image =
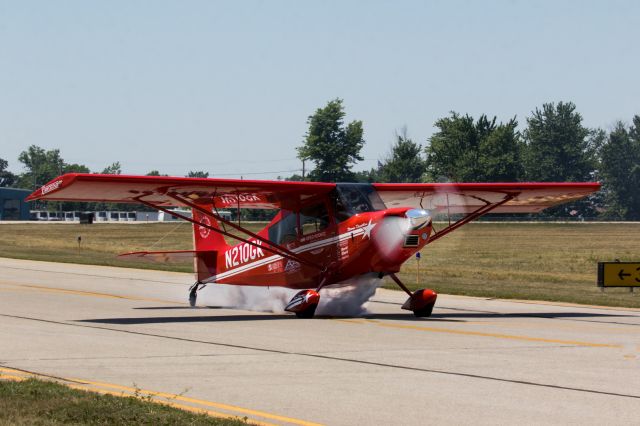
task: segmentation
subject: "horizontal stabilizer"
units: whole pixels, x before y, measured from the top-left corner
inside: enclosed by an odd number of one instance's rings
[[[215,251],[205,250],[184,250],[182,251],[145,251],[125,253],[118,256],[120,258],[131,260],[142,260],[161,263],[169,263],[190,260],[199,255],[208,255],[215,257]]]

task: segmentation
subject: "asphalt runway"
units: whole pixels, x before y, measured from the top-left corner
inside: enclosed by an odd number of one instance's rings
[[[185,302],[191,274],[0,259],[0,375],[18,380],[31,375],[49,376],[75,387],[117,394],[140,393],[182,408],[208,411],[214,415],[235,415],[266,424],[330,425],[459,423],[637,424],[640,417],[640,311],[447,296],[440,296],[431,319],[417,319],[399,308],[406,297],[400,292],[378,290],[369,305],[370,315],[363,318],[324,318],[300,320],[291,315],[216,308],[209,306],[192,309]]]

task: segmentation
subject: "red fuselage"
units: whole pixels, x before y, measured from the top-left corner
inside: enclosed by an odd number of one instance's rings
[[[358,213],[337,224],[335,215],[331,215],[329,221],[324,229],[301,233],[298,226],[295,235],[277,242],[292,252],[309,261],[327,268],[328,284],[335,284],[363,274],[374,272],[381,274],[399,271],[401,265],[423,247],[427,242],[432,230],[430,221],[418,229],[412,229],[405,214],[410,208],[395,208],[386,210]],[[297,289],[313,288],[318,285],[323,273],[321,269],[288,259],[247,243],[241,243],[217,254],[217,263],[216,274],[206,281],[224,284],[263,286],[280,286]],[[287,218],[281,211],[258,235],[273,241],[273,228]],[[248,239],[262,245],[254,239]]]

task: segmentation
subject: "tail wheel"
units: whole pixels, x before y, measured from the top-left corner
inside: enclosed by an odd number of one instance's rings
[[[196,282],[190,287],[189,292],[189,303],[191,307],[195,307],[196,306],[197,298],[197,291],[205,287],[207,285],[199,282]]]

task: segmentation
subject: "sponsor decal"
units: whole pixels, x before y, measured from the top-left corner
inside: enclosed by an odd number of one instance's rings
[[[364,222],[356,225],[352,227],[348,227],[347,230],[349,232],[358,230],[363,229],[364,231],[362,238],[363,239],[366,237],[371,238],[371,232],[373,228],[378,224],[371,221],[373,220],[369,220],[369,222]]]
[[[367,223],[365,222],[358,224],[352,227],[347,227],[347,232],[353,231],[367,226]]]
[[[49,184],[45,185],[41,188],[41,194],[44,195],[48,193],[58,189],[61,185],[62,184],[62,180],[61,179],[56,181]]]
[[[199,233],[201,237],[201,238],[206,239],[209,235],[211,231],[210,229],[204,226],[199,226]],[[211,226],[211,222],[209,218],[205,216],[200,219],[200,223],[207,226]]]
[[[349,256],[349,240],[342,240],[344,241],[340,241],[339,246],[339,256],[338,256],[340,260],[344,260],[348,258]]]
[[[248,244],[246,243],[232,247],[225,254],[225,263],[227,269],[238,266],[253,260],[264,257],[264,253],[261,247],[256,247],[262,245],[261,241],[257,240],[253,242],[257,245]]]
[[[365,231],[362,237],[363,240],[366,237],[371,238],[371,233],[372,229],[376,226],[376,223],[372,223],[372,220],[369,220],[369,222],[364,228]]]
[[[275,262],[268,264],[267,268],[268,272],[277,273],[278,273],[282,272],[283,268],[283,263],[282,261],[278,261],[276,262]]]
[[[325,231],[322,231],[315,233],[305,236],[304,236],[299,239],[300,243],[304,243],[311,242],[322,239],[327,237],[328,233]]]
[[[272,255],[269,257],[265,257],[258,261],[248,264],[244,266],[223,272],[214,277],[216,280],[225,279],[247,271],[260,267],[267,266],[268,271],[270,263],[273,272],[282,272],[284,268],[284,259],[278,255]],[[295,253],[301,253],[310,251],[319,247],[327,246],[340,243],[340,248],[347,248],[343,253],[345,256],[349,256],[349,245],[353,243],[353,234],[360,235],[364,232],[364,229],[360,229],[350,233],[343,233],[338,236],[329,238],[325,240],[312,243],[306,246],[293,249]],[[296,262],[287,261],[288,266],[290,271],[300,270],[301,266]],[[226,256],[231,254],[225,253]],[[257,245],[260,242],[256,241]]]
[[[263,201],[259,195],[246,193],[247,194],[239,194],[237,195],[233,194],[219,196],[218,198],[221,204],[226,205],[232,205],[240,203],[240,204],[244,203],[257,202]]]
[[[301,266],[299,262],[289,259],[288,258],[285,268],[285,273],[294,273],[300,270]]]

